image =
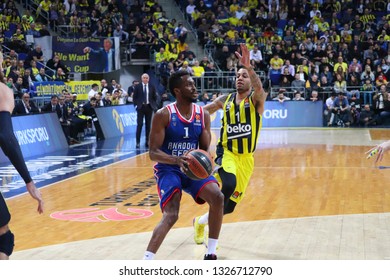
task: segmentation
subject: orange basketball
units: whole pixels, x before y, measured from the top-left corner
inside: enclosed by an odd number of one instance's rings
[[[196,180],[201,180],[206,178],[210,176],[213,170],[213,167],[211,157],[209,153],[201,149],[196,149],[187,153],[188,161],[187,159],[188,164],[187,169],[189,170],[184,173],[191,179]]]

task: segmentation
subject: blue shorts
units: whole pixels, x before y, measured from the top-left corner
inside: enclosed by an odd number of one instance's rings
[[[207,185],[211,183],[215,183],[218,184],[217,180],[212,176],[202,180],[193,180],[189,178],[183,173],[180,170],[177,166],[169,165],[156,164],[154,168],[154,175],[156,179],[160,201],[160,206],[162,211],[169,200],[170,200],[174,193],[179,192],[181,196],[182,190],[183,190],[192,196],[196,203],[200,204],[204,204],[206,202],[198,196],[201,190]]]

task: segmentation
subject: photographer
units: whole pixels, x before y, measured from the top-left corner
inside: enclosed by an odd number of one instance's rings
[[[347,99],[343,93],[339,93],[337,98],[336,96],[334,102],[334,106],[331,111],[335,114],[335,123],[339,126],[345,126],[349,127],[350,125],[350,118],[351,120],[350,111],[350,107],[349,103]]]
[[[376,114],[380,114],[384,109],[384,101],[388,99],[388,94],[386,89],[386,85],[381,85],[380,88],[379,92],[375,93],[375,94],[373,97],[374,105],[374,109]]]
[[[365,104],[363,109],[360,114],[359,121],[360,125],[361,125],[365,127],[376,125],[376,117],[373,111],[371,111],[370,106],[369,104]]]

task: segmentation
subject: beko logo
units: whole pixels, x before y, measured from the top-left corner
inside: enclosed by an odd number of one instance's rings
[[[251,126],[250,124],[242,125],[244,124],[239,124],[237,125],[228,125],[227,130],[228,133],[241,133],[250,132],[251,130]]]

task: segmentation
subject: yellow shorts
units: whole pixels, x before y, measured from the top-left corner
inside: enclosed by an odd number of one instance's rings
[[[224,150],[221,167],[227,172],[236,175],[237,185],[235,190],[231,196],[230,199],[238,204],[242,199],[244,197],[245,191],[248,185],[253,172],[254,166],[254,159],[253,154],[236,155],[229,151],[225,149]],[[216,172],[215,177],[222,186],[221,178]]]

